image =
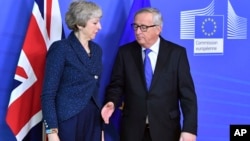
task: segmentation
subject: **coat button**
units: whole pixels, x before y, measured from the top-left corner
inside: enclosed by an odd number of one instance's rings
[[[98,79],[98,76],[96,75],[93,77],[96,79]]]

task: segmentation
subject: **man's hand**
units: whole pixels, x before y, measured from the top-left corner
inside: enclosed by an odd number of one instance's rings
[[[186,132],[182,132],[180,137],[179,141],[196,141],[196,135]]]
[[[104,121],[104,123],[109,124],[109,119],[113,113],[115,109],[114,104],[113,102],[108,102],[107,105],[106,103],[102,109],[101,114]]]

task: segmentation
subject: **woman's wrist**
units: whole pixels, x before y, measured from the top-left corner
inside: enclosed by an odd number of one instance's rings
[[[46,129],[46,134],[49,134],[58,133],[58,129],[56,128],[52,128],[50,129]]]

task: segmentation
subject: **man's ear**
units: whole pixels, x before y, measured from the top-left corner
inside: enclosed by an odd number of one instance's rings
[[[162,26],[155,26],[155,28],[157,29],[157,33],[159,36],[162,31]]]

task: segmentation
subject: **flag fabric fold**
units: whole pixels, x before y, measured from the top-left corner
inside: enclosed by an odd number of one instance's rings
[[[49,47],[51,43],[62,38],[63,34],[62,22],[58,0],[35,0],[33,6],[32,12],[29,23],[24,42],[22,48],[17,65],[13,83],[13,89],[11,93],[8,108],[6,117],[6,121],[11,130],[18,141],[22,141],[25,137],[32,129],[35,126],[42,121],[42,115],[40,101],[40,97],[42,89],[43,80],[45,63],[46,54]],[[42,135],[42,128],[38,134],[38,135]]]
[[[133,23],[135,12],[136,14],[136,11],[140,9],[145,7],[149,7],[151,6],[150,1],[151,0],[134,0],[130,10],[129,15],[126,22],[122,36],[120,40],[119,46],[120,45],[122,45],[130,42],[134,40],[135,38],[133,28],[132,29],[131,24]]]

